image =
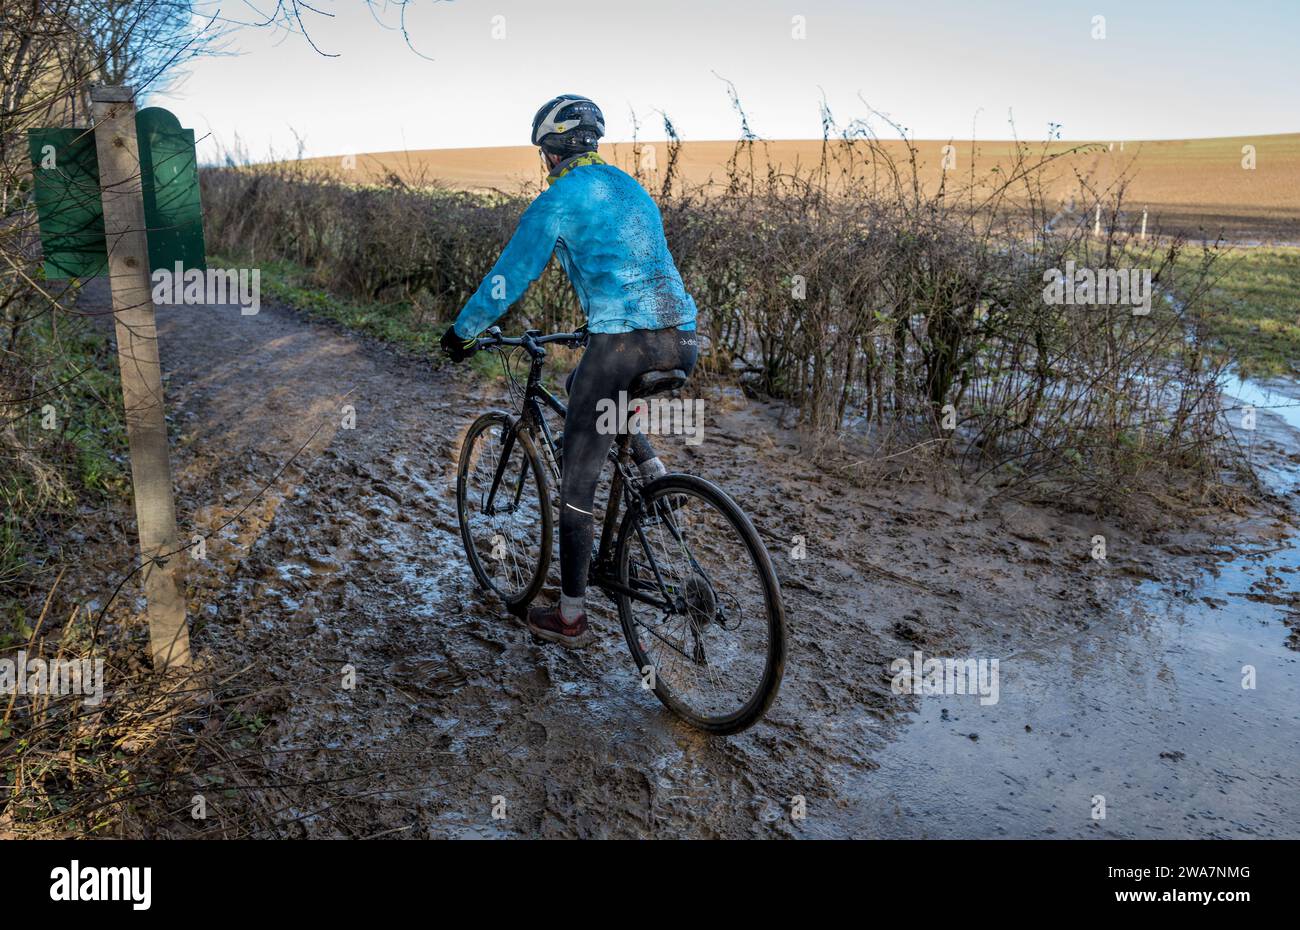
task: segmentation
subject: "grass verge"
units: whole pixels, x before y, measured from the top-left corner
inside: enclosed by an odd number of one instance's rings
[[[4,513],[0,529],[0,648],[26,638],[59,564],[68,562],[63,535],[71,520],[129,494],[127,443],[123,419],[120,381],[111,338],[82,318],[60,313],[37,317],[24,327],[16,351],[30,362],[32,375],[24,395],[5,407],[9,417],[0,448],[0,501]]]
[[[349,330],[395,345],[424,357],[436,356],[442,328],[431,309],[411,300],[378,303],[351,300],[337,296],[315,284],[311,270],[287,260],[258,261],[263,291],[266,295],[315,319],[333,322]],[[210,261],[217,266],[238,267],[247,264],[247,258],[234,256],[211,256]]]
[[[1236,358],[1243,376],[1252,377],[1300,374],[1300,248],[1259,247],[1241,249],[1226,258],[1222,272],[1212,289],[1224,311],[1214,322],[1212,335]]]

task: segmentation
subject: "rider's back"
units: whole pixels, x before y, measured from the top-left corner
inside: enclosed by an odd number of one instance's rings
[[[544,269],[552,253],[557,254],[581,302],[591,332],[608,333],[695,327],[696,307],[684,285],[666,243],[659,208],[636,179],[591,155],[560,172],[523,214],[512,240],[455,322],[460,336],[471,337],[503,315]]]
[[[632,177],[612,165],[593,164],[563,175],[544,196],[555,196],[561,205],[562,217],[556,251],[578,294],[592,332],[623,332],[639,329],[662,329],[694,323],[697,308],[685,288],[667,245],[659,209],[644,188]]]

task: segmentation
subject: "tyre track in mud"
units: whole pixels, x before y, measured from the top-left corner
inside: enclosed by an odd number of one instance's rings
[[[893,482],[870,489],[848,487],[809,462],[794,433],[779,428],[777,410],[733,392],[707,392],[708,426],[702,446],[661,443],[669,468],[696,472],[725,486],[761,529],[782,580],[791,638],[785,682],[768,718],[741,736],[715,740],[684,727],[639,686],[612,604],[593,595],[597,644],[578,654],[536,642],[519,623],[476,592],[462,553],[454,509],[454,465],[460,435],[479,412],[502,404],[501,391],[466,370],[443,370],[265,303],[259,315],[242,316],[235,307],[159,308],[161,354],[166,375],[182,538],[215,531],[187,578],[195,647],[219,673],[235,675],[249,696],[241,713],[266,722],[255,742],[282,786],[253,794],[272,836],[451,836],[714,837],[843,835],[856,818],[852,786],[914,699],[890,693],[887,664],[916,650],[947,652],[977,643],[1005,644],[1021,635],[1057,636],[1082,628],[1126,571],[1120,558],[1104,569],[1089,563],[1083,545],[1094,524],[990,502],[966,488],[941,496],[928,486]],[[790,798],[807,798],[807,820],[791,821]],[[794,536],[804,536],[807,558],[791,558]],[[343,666],[355,668],[355,688],[343,688]],[[355,409],[355,427],[344,429],[345,404]],[[283,467],[283,474],[249,507],[248,502]]]

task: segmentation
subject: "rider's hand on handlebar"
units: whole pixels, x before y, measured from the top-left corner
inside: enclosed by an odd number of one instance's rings
[[[467,339],[458,335],[454,330],[454,326],[449,326],[440,339],[440,345],[453,362],[460,362],[472,356],[478,349],[476,337]]]

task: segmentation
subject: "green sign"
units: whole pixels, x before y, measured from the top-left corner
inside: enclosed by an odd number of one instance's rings
[[[105,273],[106,249],[94,132],[88,129],[39,129],[28,131],[29,150],[35,178],[34,190],[44,254],[46,278],[89,277]]]
[[[47,278],[90,277],[107,273],[107,258],[94,131],[87,129],[29,129],[29,151],[35,179],[35,193]],[[202,216],[193,130],[183,129],[174,115],[165,109],[152,107],[135,114],[151,270],[172,269],[178,261],[185,268],[206,269]]]
[[[193,129],[184,129],[173,114],[163,108],[151,107],[138,111],[136,123],[142,169],[144,202],[151,269],[166,268],[170,271],[179,261],[185,269],[206,269],[203,223]]]

